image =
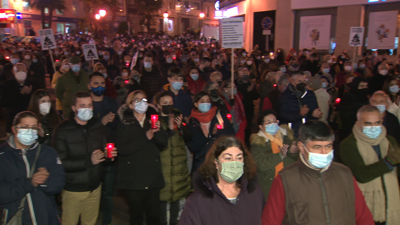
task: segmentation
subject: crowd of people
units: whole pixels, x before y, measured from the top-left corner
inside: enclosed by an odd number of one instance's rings
[[[20,220],[24,224],[94,225],[101,214],[102,225],[112,224],[114,190],[120,190],[129,205],[130,225],[203,224],[319,224],[400,225],[400,197],[397,171],[400,160],[400,112],[399,107],[400,55],[396,62],[390,62],[387,53],[379,55],[377,51],[365,52],[360,60],[350,59],[347,53],[322,55],[317,49],[291,50],[286,56],[280,47],[274,52],[264,52],[256,46],[251,52],[241,49],[223,49],[217,40],[196,40],[190,34],[173,38],[161,35],[117,36],[112,39],[95,40],[90,36],[82,35],[68,36],[56,35],[57,48],[50,51],[42,51],[39,42],[19,43],[8,40],[2,42],[0,50],[0,107],[5,108],[7,142],[0,146],[0,206],[4,223]],[[82,49],[82,44],[96,44],[99,59],[86,61]],[[46,85],[46,74],[50,74],[51,88]],[[57,204],[61,204],[62,213],[57,210]]]

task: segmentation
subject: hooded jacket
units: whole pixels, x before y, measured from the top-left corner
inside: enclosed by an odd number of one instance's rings
[[[22,150],[15,147],[14,140],[15,136],[10,136],[7,142],[0,146],[0,211],[3,209],[8,209],[8,220],[10,220],[16,213],[23,197],[27,196],[22,218],[22,224],[27,225],[33,224],[32,220],[39,224],[54,225],[59,224],[58,219],[58,212],[54,195],[61,192],[65,184],[65,176],[62,164],[58,157],[57,152],[52,148],[43,144],[37,161],[35,170],[43,166],[50,174],[45,183],[36,187],[32,186],[32,181],[27,176],[35,159],[39,144],[35,143],[30,148]]]
[[[210,178],[205,181],[199,174],[195,173],[193,180],[195,190],[189,197],[186,202],[185,207],[181,215],[179,223],[183,225],[209,225],[213,224],[224,225],[261,225],[261,218],[264,205],[264,197],[261,189],[255,180],[253,179],[249,181],[244,177],[240,178],[241,185],[241,189],[236,202],[234,203],[227,199],[218,187],[214,178]]]
[[[92,191],[98,188],[102,182],[104,173],[102,163],[95,165],[94,166],[91,159],[92,153],[96,150],[103,150],[106,145],[106,137],[105,128],[97,119],[93,118],[88,121],[86,125],[79,125],[74,118],[74,113],[71,113],[70,118],[61,122],[54,132],[53,139],[53,147],[56,149],[63,164],[66,175],[66,183],[65,190],[73,192],[81,192]]]
[[[174,108],[180,110],[184,118],[185,117],[189,117],[193,108],[193,103],[192,98],[190,94],[185,92],[182,87],[181,90],[179,90],[177,95],[176,95],[169,89],[171,89],[170,84],[165,84],[161,90],[162,91],[168,91],[173,97]]]

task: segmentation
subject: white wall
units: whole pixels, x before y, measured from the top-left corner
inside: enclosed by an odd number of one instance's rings
[[[368,2],[372,0],[292,0],[292,9],[296,9],[317,8],[332,7],[336,6],[355,5],[366,4],[364,5],[371,4],[376,4],[392,2],[400,2],[400,0],[387,0],[382,2],[382,0],[378,0],[378,2]]]

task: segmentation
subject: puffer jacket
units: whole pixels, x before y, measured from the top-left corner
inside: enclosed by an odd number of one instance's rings
[[[16,213],[23,197],[27,196],[25,203],[22,219],[22,225],[29,225],[33,224],[56,225],[60,224],[58,218],[59,217],[54,195],[61,192],[65,184],[65,176],[63,168],[55,150],[48,146],[42,145],[40,154],[37,160],[35,170],[39,168],[44,167],[50,174],[45,183],[36,187],[32,186],[32,180],[27,178],[27,171],[30,171],[39,147],[38,143],[33,144],[30,148],[22,150],[15,147],[14,140],[14,136],[10,136],[7,142],[0,146],[0,211],[3,209],[8,209],[8,220],[10,220]]]
[[[175,130],[170,131],[168,143],[168,147],[161,152],[161,157],[162,169],[165,182],[165,186],[160,192],[160,201],[166,201],[173,202],[177,201],[181,198],[186,197],[189,193],[191,184],[189,171],[187,165],[187,155],[185,145],[185,139],[191,139],[191,134],[187,127],[182,124],[180,129],[176,128]],[[165,130],[169,129],[167,124],[165,120],[161,119],[162,126]]]
[[[95,165],[94,166],[91,159],[92,153],[96,150],[103,150],[106,145],[106,137],[105,128],[97,119],[93,118],[88,121],[86,125],[79,125],[74,118],[74,113],[71,113],[70,118],[61,122],[54,132],[53,139],[53,147],[56,149],[63,164],[66,175],[66,183],[65,190],[75,192],[81,192],[92,191],[99,187],[102,181],[104,174],[102,163]]]
[[[138,121],[133,115],[133,111],[124,105],[119,108],[118,114],[121,122],[117,129],[117,134],[116,147],[118,148],[119,160],[117,170],[116,180],[118,189],[127,190],[137,190],[160,189],[165,185],[161,166],[160,151],[164,149],[168,146],[168,137],[167,132],[163,129],[154,133],[154,137],[150,140],[147,139],[146,133],[150,128],[150,116],[157,113],[153,108],[149,107],[146,114],[146,118],[142,127]]]

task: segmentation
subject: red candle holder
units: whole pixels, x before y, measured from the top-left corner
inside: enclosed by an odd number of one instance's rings
[[[232,119],[232,114],[228,114],[226,115],[230,122]]]
[[[113,158],[112,152],[114,148],[114,143],[107,143],[107,151],[106,158]]]
[[[157,124],[158,119],[158,115],[151,115],[151,128],[153,129],[157,129],[156,122]]]

